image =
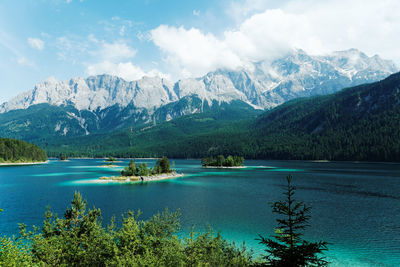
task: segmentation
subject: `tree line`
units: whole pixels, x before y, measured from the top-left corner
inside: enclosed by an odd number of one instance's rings
[[[236,155],[234,156],[229,155],[226,159],[223,155],[218,155],[216,158],[212,157],[206,157],[201,159],[201,165],[205,167],[209,166],[224,167],[233,167],[242,166],[243,164],[244,158]]]
[[[41,162],[47,160],[47,156],[45,151],[36,145],[25,142],[20,140],[4,138],[0,138],[0,162]]]

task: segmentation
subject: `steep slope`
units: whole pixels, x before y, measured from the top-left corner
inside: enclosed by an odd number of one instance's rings
[[[147,157],[161,155],[168,152],[169,156],[184,157],[189,157],[201,156],[193,153],[196,148],[190,145],[197,142],[196,136],[209,136],[216,133],[221,134],[226,131],[239,133],[248,128],[250,124],[262,111],[254,109],[246,103],[239,101],[234,101],[229,104],[224,103],[220,106],[216,105],[211,106],[201,113],[189,114],[173,120],[154,125],[144,125],[138,129],[129,130],[120,130],[110,134],[99,134],[78,138],[65,137],[51,140],[46,143],[41,143],[51,155],[57,155],[61,152],[71,156],[77,156],[81,155],[90,156],[106,156],[108,155],[138,157]],[[200,145],[198,152],[203,153],[202,147]],[[184,147],[179,145],[185,143]]]
[[[109,136],[101,136],[86,147],[84,142],[77,145],[72,142],[66,143],[70,153],[74,152],[100,155],[113,154],[117,156],[154,156],[167,155],[171,157],[198,157],[222,154],[239,154],[249,158],[286,159],[353,160],[386,161],[400,161],[400,72],[379,82],[352,87],[331,95],[297,99],[286,103],[255,118],[243,109],[230,107],[225,110],[218,109],[200,114],[189,115],[150,127],[146,127],[131,133],[122,131]],[[84,151],[77,149],[85,147]]]
[[[377,56],[369,57],[357,50],[353,49],[324,56],[311,56],[300,50],[296,50],[282,58],[271,62],[257,62],[252,68],[233,71],[225,70],[218,70],[196,79],[183,79],[174,84],[157,77],[145,77],[141,80],[129,82],[117,77],[106,75],[93,76],[85,79],[75,78],[68,81],[59,81],[51,78],[37,85],[30,91],[22,94],[0,106],[0,136],[18,138],[29,141],[44,140],[53,138],[76,137],[109,132],[121,129],[135,129],[174,119],[189,114],[206,112],[210,109],[237,101],[246,103],[256,109],[270,109],[286,101],[300,97],[326,94],[335,92],[345,87],[382,79],[396,70],[396,66],[389,61],[383,60]]]
[[[74,78],[68,81],[57,81],[54,77],[36,85],[33,89],[18,96],[0,106],[0,113],[18,109],[25,109],[33,105],[45,103],[58,106],[72,105],[79,110],[97,111],[116,105],[124,108],[130,105],[139,111],[146,110],[150,114],[159,107],[178,100],[184,97],[195,95],[210,105],[212,101],[223,102],[229,102],[233,100],[240,100],[262,108],[270,108],[294,98],[332,93],[343,88],[369,82],[380,80],[397,71],[397,67],[390,61],[380,59],[378,56],[369,57],[354,48],[346,51],[336,52],[326,56],[311,56],[300,50],[295,50],[284,57],[271,62],[256,62],[252,68],[237,70],[219,70],[209,73],[203,77],[180,80],[174,84],[157,77],[145,77],[137,81],[128,82],[118,77],[107,75],[93,76],[85,79],[81,78]]]
[[[46,104],[37,104],[25,109],[14,110],[0,115],[0,136],[4,136],[22,139],[38,143],[45,143],[52,139],[56,138],[71,137],[75,138],[95,134],[112,132],[119,129],[138,129],[145,125],[149,126],[178,117],[189,114],[203,112],[213,108],[216,109],[221,105],[215,101],[211,103],[211,106],[204,102],[195,95],[184,97],[179,100],[160,107],[150,114],[148,110],[136,108],[132,103],[124,107],[116,104],[101,110],[90,111],[86,110],[79,110],[75,107],[71,105],[63,106],[58,106]],[[230,105],[228,102],[222,105]],[[252,109],[252,107],[245,104],[245,105]]]
[[[262,157],[308,159],[346,160],[400,161],[400,72],[378,82],[349,88],[333,95],[304,99],[300,99],[286,103],[267,113],[254,123],[255,138],[259,139],[260,149],[258,155]]]
[[[178,100],[172,88],[172,84],[165,80],[157,77],[145,77],[138,81],[128,82],[118,77],[107,75],[100,75],[98,76],[92,76],[86,79],[80,78],[74,78],[68,81],[58,81],[54,78],[50,78],[43,82],[38,84],[30,91],[24,93],[1,105],[0,112],[5,112],[17,109],[25,109],[33,105],[45,103],[56,106],[67,105],[71,105],[80,110],[91,110],[89,111],[101,110],[116,104],[125,107],[132,103],[136,108],[150,110],[170,102]]]

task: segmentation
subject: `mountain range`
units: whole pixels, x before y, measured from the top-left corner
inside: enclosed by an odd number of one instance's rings
[[[203,101],[210,105],[213,101],[226,102],[233,100],[241,100],[256,107],[265,108],[271,108],[293,98],[326,94],[335,92],[342,88],[379,80],[398,70],[392,61],[380,59],[377,55],[369,57],[354,48],[346,51],[336,52],[327,56],[311,56],[299,49],[282,58],[274,61],[270,64],[266,62],[259,62],[255,64],[252,70],[240,70],[236,71],[218,70],[196,79],[183,79],[174,84],[158,77],[145,77],[137,81],[128,82],[118,77],[107,75],[94,76],[87,78],[74,78],[68,81],[58,81],[52,77],[43,82],[38,84],[31,90],[21,94],[0,106],[0,113],[7,112],[11,110],[24,109],[36,104],[46,103],[57,106],[66,105],[71,105],[80,110],[98,111],[117,105],[123,108],[131,105],[138,110],[148,110],[150,114],[159,107],[179,100],[185,97],[196,95]]]
[[[285,102],[302,97],[309,97],[334,93],[346,87],[377,81],[384,78],[398,70],[394,63],[375,56],[369,57],[354,48],[324,56],[311,56],[300,50],[293,51],[284,57],[271,62],[256,62],[251,68],[236,70],[219,70],[209,73],[202,77],[179,80],[175,83],[156,77],[145,77],[137,81],[126,81],[118,77],[107,75],[101,75],[85,78],[74,78],[68,81],[57,81],[54,77],[38,84],[31,90],[21,94],[0,106],[0,136],[16,138],[41,144],[56,143],[76,137],[92,136],[120,132],[127,128],[131,133],[152,127],[163,122],[174,120],[185,115],[196,114],[214,114],[223,110],[239,114],[240,119],[250,119]],[[219,123],[210,123],[209,127],[218,127]],[[226,115],[217,119],[224,121]],[[197,119],[202,120],[201,116]]]
[[[120,157],[158,157],[164,155],[174,158],[195,158],[210,156],[235,154],[250,158],[272,159],[325,160],[394,161],[400,161],[400,73],[396,73],[381,81],[344,89],[334,94],[295,99],[287,102],[273,109],[266,111],[255,110],[242,102],[237,102],[233,105],[225,104],[207,111],[183,116],[173,120],[145,127],[132,131],[128,129],[77,138],[67,137],[43,145],[51,155],[56,155],[61,150],[70,155],[103,156],[112,155]]]

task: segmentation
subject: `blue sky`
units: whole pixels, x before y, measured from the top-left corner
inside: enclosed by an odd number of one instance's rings
[[[399,1],[391,0],[378,1],[310,0],[290,0],[284,1],[262,0],[222,1],[202,0],[193,1],[157,0],[103,0],[2,0],[0,4],[0,102],[6,101],[19,93],[33,88],[35,84],[51,76],[63,80],[78,76],[82,77],[104,73],[118,75],[128,80],[138,79],[145,75],[152,76],[158,75],[174,81],[180,78],[199,76],[218,68],[234,68],[248,67],[252,62],[276,58],[294,48],[301,48],[312,54],[321,54],[355,47],[371,55],[378,54],[387,59],[393,59],[399,66],[400,56],[396,45],[400,42],[400,19],[396,12],[400,9]]]

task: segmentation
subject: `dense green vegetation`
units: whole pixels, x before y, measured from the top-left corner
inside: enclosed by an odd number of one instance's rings
[[[105,160],[110,163],[114,163],[116,160],[117,159],[113,157],[109,157]]]
[[[122,132],[106,137],[101,143],[110,145],[101,147],[86,146],[94,154],[103,149],[107,151],[112,144],[118,143],[112,151],[115,155],[122,156],[152,157],[162,155],[177,158],[197,158],[232,154],[241,155],[246,158],[277,159],[322,160],[357,160],[380,161],[400,161],[400,73],[391,76],[380,82],[368,84],[346,89],[331,95],[309,98],[298,99],[284,104],[255,118],[241,118],[238,113],[245,111],[239,109],[232,115],[231,109],[226,113],[217,110],[213,113],[199,114],[184,117],[132,133]],[[219,114],[224,117],[233,116],[240,119],[217,119]],[[78,154],[83,152],[77,149]]]
[[[101,134],[95,134],[78,138],[75,137],[71,138],[67,137],[48,140],[44,144],[41,140],[34,141],[43,145],[50,156],[58,155],[61,151],[69,156],[105,157],[111,155],[118,157],[159,157],[166,155],[170,158],[179,157],[181,158],[192,157],[200,158],[209,155],[204,153],[203,143],[196,147],[179,147],[179,144],[190,142],[198,136],[204,136],[208,141],[207,137],[217,132],[223,135],[235,132],[239,129],[245,128],[250,124],[250,119],[254,119],[263,111],[255,110],[246,104],[240,103],[232,103],[229,105],[223,105],[219,108],[214,108],[203,113],[198,113],[184,116],[167,122],[142,126],[131,132],[130,129],[120,130],[113,133]],[[224,153],[211,154],[215,156],[219,154],[230,154]],[[219,144],[223,145],[224,141]]]
[[[130,160],[130,161],[129,165],[122,170],[121,173],[122,176],[145,176],[161,174],[165,173],[169,173],[173,170],[171,170],[169,161],[167,157],[163,156],[162,158],[158,159],[154,167],[153,168],[149,168],[146,163],[140,163],[139,166],[133,161],[135,160]]]
[[[0,138],[0,163],[7,162],[13,163],[26,162],[41,162],[47,160],[47,156],[45,151],[36,145],[27,143],[26,142],[14,139]]]
[[[243,164],[244,158],[236,155],[234,156],[229,155],[226,159],[223,155],[219,155],[215,158],[211,157],[202,158],[201,162],[204,167],[210,166],[223,167],[232,167],[243,166]]]
[[[61,153],[60,153],[59,157],[58,155],[59,160],[64,161],[68,160],[68,158],[65,154]]]
[[[192,231],[188,236],[178,239],[177,232],[180,226],[178,212],[172,213],[167,210],[154,216],[147,220],[139,220],[140,213],[129,212],[124,215],[121,226],[116,226],[112,220],[106,228],[101,225],[101,210],[95,208],[87,209],[87,202],[83,200],[79,193],[75,193],[70,207],[66,211],[63,218],[59,218],[48,209],[41,229],[37,229],[33,232],[27,232],[25,226],[21,224],[21,236],[18,240],[5,237],[0,240],[0,266],[251,266],[254,260],[244,247],[240,248],[222,238],[219,234],[213,233],[211,229],[204,233],[196,233]]]
[[[275,202],[271,205],[273,212],[281,216],[276,219],[278,226],[275,231],[274,239],[266,238],[260,235],[260,243],[266,246],[267,255],[264,256],[266,260],[267,266],[327,266],[328,262],[324,258],[319,255],[327,250],[327,243],[322,241],[316,242],[310,242],[302,239],[302,231],[306,228],[311,217],[309,216],[310,209],[302,202],[298,202],[294,199],[295,187],[291,185],[292,178],[290,175],[286,177],[287,181],[287,185],[284,192],[285,200]]]
[[[159,157],[166,154],[169,158],[192,158],[215,157],[219,155],[241,155],[249,159],[343,160],[400,161],[400,73],[393,75],[382,81],[346,89],[331,95],[293,100],[266,112],[257,111],[245,104],[238,102],[211,108],[203,113],[187,115],[164,123],[142,125],[132,130],[122,129],[112,133],[100,133],[79,137],[62,137],[50,139],[30,139],[43,146],[50,156],[56,156],[61,152],[69,156],[78,156],[101,157],[112,155],[119,157]]]
[[[286,201],[276,201],[272,206],[274,212],[284,216],[277,219],[278,227],[274,237],[277,241],[260,236],[261,243],[267,246],[265,257],[254,259],[251,253],[243,246],[239,247],[227,241],[219,234],[213,232],[211,228],[202,233],[198,233],[193,230],[187,236],[177,235],[180,228],[179,213],[166,210],[153,216],[146,220],[140,220],[140,213],[128,212],[122,217],[122,223],[116,226],[114,217],[105,228],[101,219],[101,210],[94,207],[90,209],[80,193],[76,192],[70,206],[61,218],[51,212],[49,207],[45,213],[42,228],[34,227],[33,231],[28,232],[25,224],[20,224],[20,234],[17,238],[1,237],[0,242],[0,266],[283,266],[321,266],[326,264],[325,260],[319,256],[326,249],[326,243],[321,241],[316,243],[306,241],[301,239],[302,231],[307,225],[310,218],[308,214],[309,210],[302,202],[296,202],[293,197],[295,188],[290,184],[292,177],[287,177],[288,184],[285,193]]]

